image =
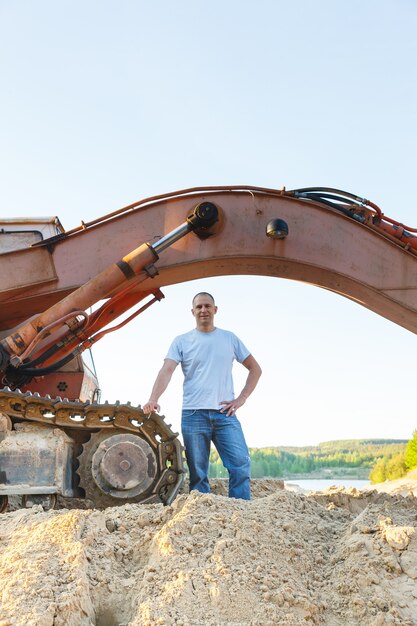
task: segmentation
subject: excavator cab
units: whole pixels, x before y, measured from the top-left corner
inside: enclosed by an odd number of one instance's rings
[[[20,387],[21,391],[37,392],[41,395],[50,395],[66,397],[72,400],[78,399],[82,401],[99,402],[100,390],[91,353],[87,350],[83,357],[77,356],[59,370],[52,373],[50,377],[39,377],[32,380],[29,386],[24,385]],[[65,230],[57,216],[30,218],[20,218],[0,219],[0,256],[7,253],[28,248],[44,241],[64,235]],[[0,330],[0,340],[13,333],[15,329],[9,326],[5,329],[5,323]]]

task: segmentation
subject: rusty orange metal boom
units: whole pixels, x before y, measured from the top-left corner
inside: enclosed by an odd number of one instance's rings
[[[417,299],[416,266],[417,243],[416,230],[384,216],[379,208],[367,200],[336,190],[321,189],[289,191],[240,186],[217,188],[189,189],[141,201],[28,248],[1,254],[0,303],[0,331],[9,329],[44,310],[80,288],[84,291],[86,283],[126,256],[128,250],[136,249],[137,241],[152,241],[174,228],[188,216],[196,205],[206,202],[214,203],[219,208],[220,220],[212,230],[214,236],[207,238],[186,238],[173,242],[158,263],[158,274],[145,280],[136,286],[137,291],[147,291],[180,282],[210,276],[233,274],[259,274],[300,280],[340,293],[413,332],[417,332]],[[288,224],[290,235],[278,241],[266,235],[267,223],[279,217]],[[111,291],[104,286],[100,291]]]

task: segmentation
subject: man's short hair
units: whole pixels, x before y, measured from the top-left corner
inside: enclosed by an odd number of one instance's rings
[[[211,298],[213,302],[214,305],[215,303],[214,297],[209,293],[207,292],[199,292],[193,297],[192,304],[194,307],[195,299],[199,296],[207,296]]]

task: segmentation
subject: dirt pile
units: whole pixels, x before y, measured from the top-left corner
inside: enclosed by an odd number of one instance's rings
[[[1,591],[0,626],[163,626],[296,626],[310,624],[333,626],[356,626],[417,625],[417,509],[415,498],[333,490],[327,494],[304,495],[282,489],[282,483],[257,481],[252,502],[232,500],[221,495],[183,494],[169,508],[158,505],[128,505],[103,511],[77,510],[44,511],[39,507],[0,515],[0,569]],[[214,487],[220,492],[221,482]]]

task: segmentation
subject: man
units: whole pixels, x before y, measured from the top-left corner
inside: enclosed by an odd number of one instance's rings
[[[250,500],[250,462],[249,453],[240,423],[236,417],[236,412],[246,401],[255,388],[261,374],[260,366],[241,341],[233,333],[214,327],[214,317],[217,311],[213,296],[202,291],[194,297],[191,311],[196,323],[195,329],[174,339],[154,384],[149,401],[143,407],[144,412],[160,411],[159,398],[166,389],[179,362],[184,374],[184,389],[182,419],[182,431],[190,477],[190,488],[205,493],[210,491],[208,476],[210,445],[212,440],[229,475],[229,496]],[[235,359],[249,370],[245,386],[238,396],[234,397],[232,374],[232,366]]]

